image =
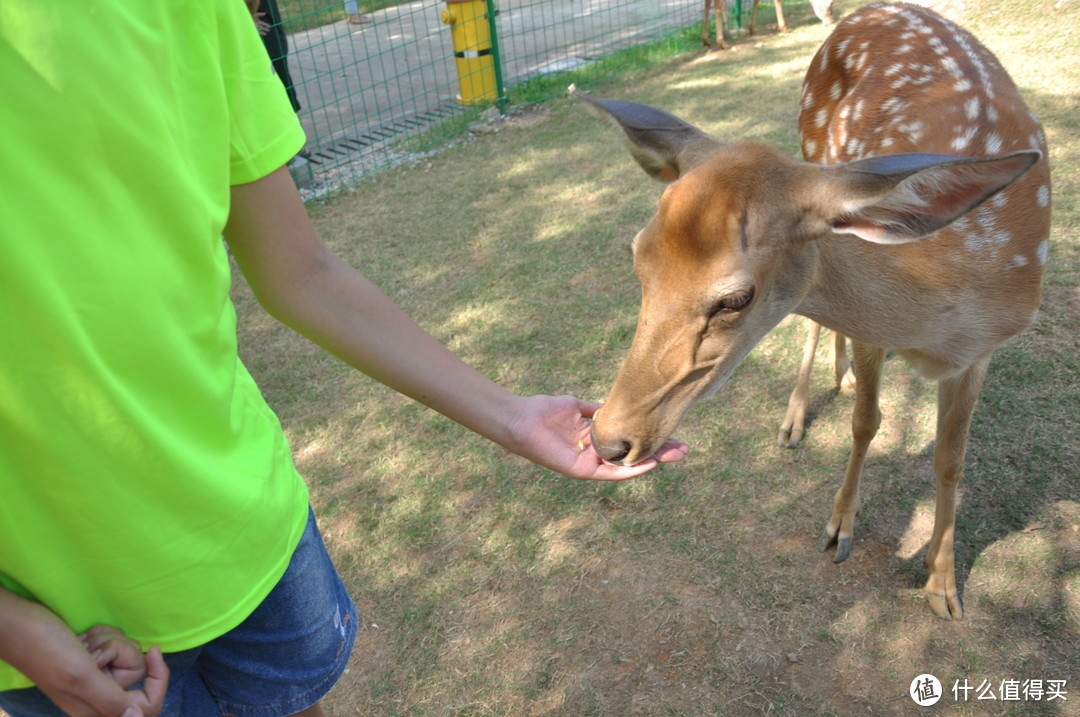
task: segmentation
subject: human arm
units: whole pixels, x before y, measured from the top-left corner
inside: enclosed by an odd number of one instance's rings
[[[0,587],[0,657],[28,678],[62,710],[73,717],[152,717],[160,713],[168,682],[168,669],[159,650],[154,648],[145,656],[146,677],[141,690],[127,690],[113,678],[130,670],[141,671],[136,664],[142,656],[133,655],[127,646],[107,639],[100,657],[110,658],[101,667],[82,640],[57,616],[41,604],[21,597]],[[120,672],[110,672],[114,664]]]
[[[225,234],[231,250],[260,303],[278,319],[369,376],[439,412],[518,455],[574,478],[615,480],[638,476],[663,461],[679,460],[686,454],[686,445],[670,441],[653,457],[633,467],[606,465],[588,444],[588,421],[597,406],[570,397],[516,396],[467,365],[418,325],[360,273],[330,251],[318,237],[286,167],[254,182],[233,187],[230,217]]]

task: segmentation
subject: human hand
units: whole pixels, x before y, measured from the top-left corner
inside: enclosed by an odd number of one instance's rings
[[[72,717],[154,717],[161,712],[168,683],[168,668],[159,649],[155,647],[144,657],[121,634],[99,630],[84,643],[62,620],[44,606],[0,588],[0,657],[28,678],[66,714]],[[140,690],[125,690],[120,681],[126,682],[140,669],[145,669],[145,679]],[[107,670],[103,670],[87,648],[91,642],[97,645]],[[136,666],[144,661],[145,668]]]
[[[258,12],[252,14],[258,31],[260,35],[265,36],[268,34],[272,26],[272,24],[265,19],[266,13]]]
[[[96,625],[78,636],[99,669],[125,690],[129,689],[145,678],[147,674],[146,659],[138,642],[126,636],[122,630],[108,625]]]
[[[590,425],[589,421],[600,405],[570,397],[533,396],[517,399],[518,418],[510,426],[515,443],[510,449],[519,455],[573,478],[593,480],[622,480],[640,475],[656,467],[659,463],[678,461],[685,457],[690,449],[686,444],[670,439],[650,458],[633,466],[618,466],[605,462],[593,448],[589,437]]]

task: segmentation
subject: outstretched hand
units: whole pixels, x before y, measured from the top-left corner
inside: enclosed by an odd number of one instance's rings
[[[518,418],[513,424],[513,435],[516,442],[510,449],[519,455],[572,478],[592,480],[622,480],[640,475],[656,467],[659,463],[679,461],[687,455],[689,449],[686,444],[670,439],[651,458],[632,466],[620,466],[605,462],[593,448],[590,441],[590,420],[600,405],[568,396],[534,396],[518,399]]]

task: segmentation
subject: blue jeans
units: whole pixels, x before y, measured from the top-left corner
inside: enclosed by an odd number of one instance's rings
[[[162,717],[216,717],[229,714],[238,717],[287,717],[314,705],[331,689],[346,667],[357,632],[357,613],[326,551],[310,510],[308,524],[284,575],[263,603],[239,627],[200,647],[164,655],[171,672]],[[13,717],[65,717],[37,687],[0,692],[0,706]]]

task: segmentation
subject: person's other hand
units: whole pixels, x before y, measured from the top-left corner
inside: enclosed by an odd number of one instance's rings
[[[64,712],[72,717],[153,717],[160,714],[168,685],[169,671],[160,650],[155,646],[145,656],[145,678],[140,689],[125,690],[116,679],[126,681],[142,668],[133,665],[144,660],[141,654],[136,658],[131,652],[131,646],[110,633],[105,636],[99,657],[106,657],[106,671],[102,670],[88,649],[90,637],[87,645],[57,616],[44,606],[0,588],[0,621],[5,626],[0,641],[0,656],[29,679]]]
[[[137,684],[147,676],[146,656],[142,652],[138,642],[126,636],[122,630],[108,625],[96,625],[78,636],[99,669],[126,691]]]

